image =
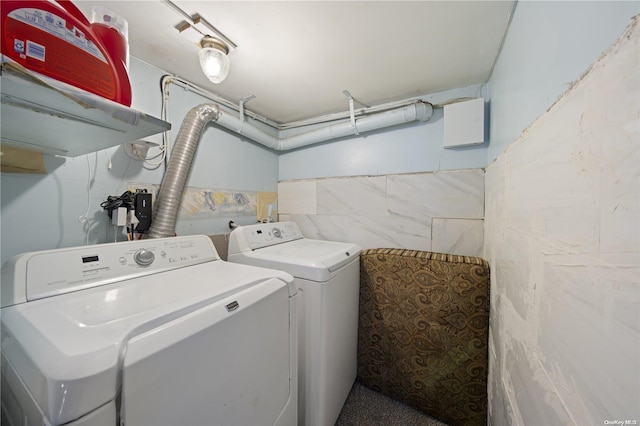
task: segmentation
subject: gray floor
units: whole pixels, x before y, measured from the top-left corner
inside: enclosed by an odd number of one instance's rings
[[[428,416],[421,412],[407,405],[389,398],[370,389],[356,382],[353,387],[337,420],[335,426],[447,426],[446,424]]]

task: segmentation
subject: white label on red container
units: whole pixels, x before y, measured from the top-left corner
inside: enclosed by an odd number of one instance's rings
[[[107,61],[103,54],[91,40],[87,39],[83,31],[70,23],[68,24],[66,20],[50,12],[38,9],[30,8],[22,8],[11,11],[8,16],[21,22],[51,34],[85,51],[95,57],[106,63]],[[44,60],[44,51],[42,60]]]

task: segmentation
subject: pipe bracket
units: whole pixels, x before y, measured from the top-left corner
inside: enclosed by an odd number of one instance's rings
[[[237,133],[241,134],[244,125],[245,119],[244,108],[244,104],[254,98],[255,98],[255,95],[250,95],[245,97],[239,101],[239,109],[240,121],[239,125],[237,129]]]
[[[344,90],[343,93],[348,98],[349,102],[350,117],[351,125],[354,129],[354,133],[355,135],[359,135],[359,130],[358,132],[357,124],[355,118],[354,104],[354,100],[351,94],[346,90]]]

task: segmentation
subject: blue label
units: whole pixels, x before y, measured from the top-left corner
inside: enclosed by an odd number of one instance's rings
[[[18,53],[24,53],[25,45],[24,40],[14,39],[14,51]]]

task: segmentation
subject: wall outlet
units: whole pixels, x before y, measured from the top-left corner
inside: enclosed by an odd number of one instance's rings
[[[147,157],[148,151],[150,147],[158,146],[158,144],[154,142],[143,140],[138,140],[134,141],[124,143],[125,151],[128,156],[136,160],[144,161]]]

